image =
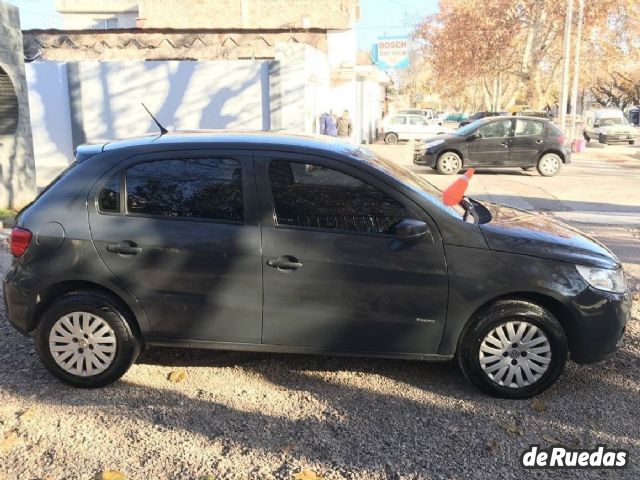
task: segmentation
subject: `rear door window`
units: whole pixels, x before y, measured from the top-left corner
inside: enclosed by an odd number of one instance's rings
[[[405,218],[405,208],[382,191],[352,176],[336,170],[317,165],[279,160],[275,160],[270,163],[269,172],[277,226],[289,226],[334,231],[385,234],[391,232],[393,226]]]
[[[203,158],[197,159],[154,160],[134,165],[126,170],[127,213],[131,214],[178,218],[185,218],[240,222],[244,220],[242,177],[242,169],[238,160],[226,158]]]
[[[530,120],[526,120],[516,119],[515,134],[516,137],[525,136],[539,136],[544,132],[544,127],[541,122]]]
[[[405,116],[397,115],[391,117],[390,122],[393,124],[406,124],[406,118]]]

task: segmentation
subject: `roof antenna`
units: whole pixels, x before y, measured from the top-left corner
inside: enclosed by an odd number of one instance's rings
[[[160,130],[161,134],[159,135],[163,135],[169,132],[168,131],[168,130],[162,126],[149,110],[144,103],[141,102],[141,104],[156,124]]]

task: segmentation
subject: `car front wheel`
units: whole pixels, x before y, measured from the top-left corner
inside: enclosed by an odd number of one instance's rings
[[[535,304],[519,300],[498,301],[481,312],[472,320],[461,339],[457,354],[459,364],[466,378],[484,392],[497,397],[519,399],[529,398],[538,394],[550,387],[562,373],[568,356],[568,344],[564,331],[556,318],[547,310]]]
[[[452,175],[458,173],[462,167],[462,161],[461,157],[457,154],[453,152],[445,152],[439,156],[437,161],[436,166],[437,171],[441,174],[448,175]]]
[[[552,153],[545,153],[539,160],[537,165],[537,169],[540,175],[547,177],[554,176],[558,174],[562,166],[562,160],[558,154]]]
[[[387,144],[396,144],[398,141],[398,135],[394,133],[387,133],[384,138],[384,142]]]
[[[600,134],[599,135],[599,143],[607,145],[607,139],[606,135]]]
[[[36,331],[36,345],[38,353],[45,367],[62,382],[78,387],[92,388],[104,386],[113,382],[123,376],[138,356],[140,349],[140,342],[132,330],[123,307],[113,298],[100,292],[85,291],[67,294],[56,301],[44,312]]]

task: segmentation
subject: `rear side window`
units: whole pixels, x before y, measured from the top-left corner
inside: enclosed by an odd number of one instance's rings
[[[113,178],[100,192],[98,195],[98,208],[100,212],[107,213],[120,213],[120,181],[119,176]]]
[[[539,136],[544,132],[544,127],[542,123],[537,121],[529,120],[525,120],[517,119],[516,122],[515,132],[515,136]]]
[[[394,225],[405,218],[405,208],[382,191],[342,172],[316,165],[278,160],[273,160],[269,167],[269,176],[273,194],[276,222],[278,226],[292,226],[335,231],[367,233],[389,233]]]
[[[404,116],[392,116],[390,120],[390,123],[395,124],[405,124],[406,122],[406,117]]]
[[[237,160],[222,158],[157,160],[138,164],[129,168],[126,173],[127,213],[176,218],[187,218],[229,221],[235,222],[243,220],[242,168]]]

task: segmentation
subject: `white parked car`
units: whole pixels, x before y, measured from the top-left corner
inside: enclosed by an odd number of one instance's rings
[[[385,118],[382,125],[382,133],[385,143],[390,144],[394,144],[401,140],[425,140],[441,134],[449,134],[455,130],[435,124],[430,124],[422,115],[404,114],[394,114]]]
[[[415,108],[407,109],[398,111],[397,114],[404,114],[419,115],[423,117],[429,123],[442,124],[437,112],[430,108],[425,109]]]
[[[638,130],[631,126],[621,110],[617,109],[598,109],[585,112],[584,119],[584,138],[588,141],[592,139],[598,139],[599,143],[607,144],[611,142],[627,142],[630,144],[634,144],[639,135]]]

